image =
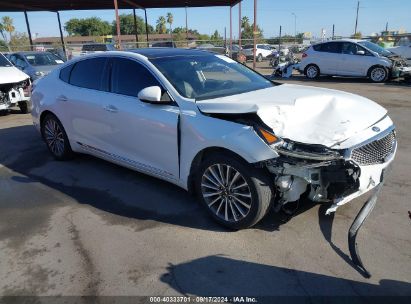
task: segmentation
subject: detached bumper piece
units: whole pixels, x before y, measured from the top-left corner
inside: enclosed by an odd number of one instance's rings
[[[349,230],[348,237],[348,242],[351,258],[355,266],[357,266],[363,273],[366,278],[370,278],[371,276],[369,272],[365,268],[359,255],[356,240],[357,235],[359,230],[368,216],[371,212],[375,206],[377,201],[378,195],[382,187],[382,182],[377,187],[375,192],[367,201],[361,209],[351,226]]]

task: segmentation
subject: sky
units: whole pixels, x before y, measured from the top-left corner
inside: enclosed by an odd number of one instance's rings
[[[264,37],[268,38],[278,35],[280,24],[283,29],[283,34],[294,34],[295,28],[295,19],[293,12],[296,16],[296,32],[310,32],[315,36],[319,37],[322,29],[326,31],[326,37],[331,36],[333,23],[335,26],[335,35],[349,37],[354,31],[357,0],[258,0],[257,13],[257,22],[263,31]],[[367,35],[384,30],[387,22],[391,30],[403,29],[411,32],[411,0],[361,0],[360,5],[358,29],[363,35]],[[212,7],[208,8],[188,8],[188,28],[197,29],[200,33],[211,34],[217,29],[222,36],[226,27],[229,36],[229,7]],[[55,13],[47,12],[29,12],[28,16],[33,37],[59,36],[57,18]],[[84,11],[64,11],[60,13],[62,24],[72,18],[99,17],[110,22],[115,19],[114,10]],[[185,26],[185,8],[167,9],[151,9],[147,10],[149,24],[154,25],[159,16],[165,16],[168,11],[174,15],[173,27]],[[27,32],[24,16],[23,12],[15,13],[0,13],[0,17],[7,15],[13,18],[16,31]],[[254,0],[243,0],[242,9],[242,15],[248,16],[253,22],[253,6]],[[233,36],[238,38],[238,5],[233,8]],[[137,15],[144,17],[144,11],[136,10]],[[120,13],[132,13],[132,10],[120,10]]]

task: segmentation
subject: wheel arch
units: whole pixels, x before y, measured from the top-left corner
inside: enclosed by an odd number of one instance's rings
[[[203,161],[210,155],[217,153],[222,153],[233,157],[243,162],[250,164],[246,159],[239,154],[229,149],[223,147],[214,146],[208,147],[201,150],[196,154],[191,163],[190,169],[187,181],[187,188],[189,193],[195,195],[195,187],[194,183],[196,175],[196,173],[200,166]]]

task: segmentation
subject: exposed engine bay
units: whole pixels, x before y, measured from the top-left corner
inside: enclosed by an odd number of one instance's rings
[[[411,66],[407,63],[406,59],[401,56],[397,55],[393,55],[393,56],[388,57],[392,62],[393,64],[391,73],[391,77],[395,78],[402,77],[409,79],[411,76]]]
[[[14,106],[22,102],[27,101],[30,97],[30,79],[25,80],[14,83],[6,83],[0,84],[0,110],[7,110],[10,106]]]

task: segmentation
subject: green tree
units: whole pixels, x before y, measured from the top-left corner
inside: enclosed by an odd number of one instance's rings
[[[353,39],[362,39],[362,33],[360,32],[358,32],[354,34],[350,37]]]
[[[1,40],[0,41],[0,52],[4,52],[9,51],[10,53],[10,50],[9,45],[5,42],[7,41]]]
[[[109,22],[101,20],[100,18],[94,17],[82,19],[73,18],[66,22],[64,27],[67,32],[71,35],[88,36],[97,36],[108,35],[112,33],[112,28],[109,23]]]
[[[16,51],[26,51],[30,50],[30,43],[28,35],[26,33],[14,32],[11,36],[9,45],[10,45],[11,48]]]
[[[162,16],[161,16],[157,19],[156,26],[156,32],[160,34],[162,34],[166,33],[166,19]]]
[[[173,16],[169,11],[166,16],[166,20],[169,25],[169,31],[171,36],[171,40],[173,36],[172,35],[172,30]]]
[[[3,16],[1,19],[1,22],[3,30],[9,33],[9,40],[11,40],[12,33],[15,31],[15,28],[13,24],[13,19],[11,17],[7,16]]]
[[[129,35],[134,34],[134,16],[131,14],[122,14],[119,16],[120,26],[120,30],[121,34],[125,34]],[[140,34],[145,33],[146,29],[144,20],[140,17],[136,15],[137,33]],[[116,21],[112,21],[112,33],[114,36],[117,32],[116,27]],[[154,32],[154,28],[150,25],[148,25],[148,30],[149,34]]]
[[[248,17],[244,16],[243,18],[242,16],[242,30],[241,35],[242,39],[253,39],[254,37],[254,27],[250,22]],[[259,26],[257,24],[256,30],[258,33],[256,36],[257,40],[261,40],[263,37],[263,33]]]

